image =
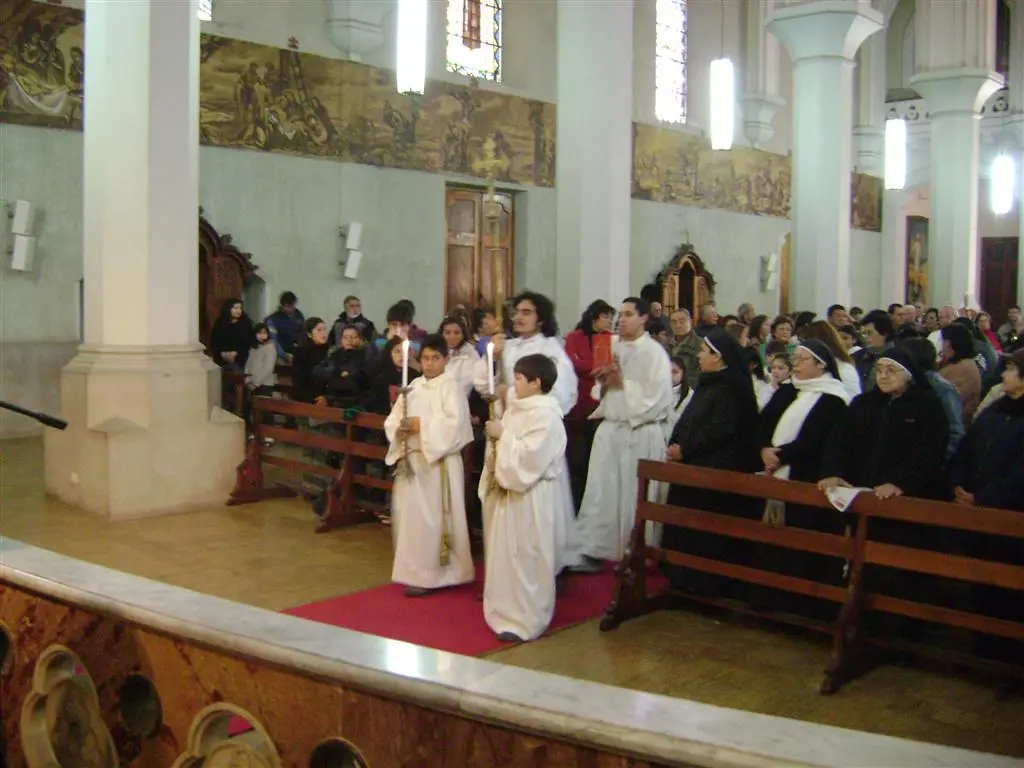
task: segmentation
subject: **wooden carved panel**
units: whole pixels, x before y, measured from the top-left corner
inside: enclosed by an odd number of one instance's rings
[[[714,301],[714,293],[715,283],[713,275],[706,269],[702,260],[688,243],[680,246],[676,253],[657,275],[655,284],[643,290],[642,295],[649,300],[661,301],[665,314],[669,315],[678,308],[686,308],[690,313],[695,323],[699,321],[701,307]]]
[[[199,317],[200,342],[208,347],[210,333],[224,301],[230,298],[241,298],[246,282],[255,275],[257,269],[251,261],[251,254],[241,252],[233,243],[230,235],[220,235],[204,217],[199,218]]]

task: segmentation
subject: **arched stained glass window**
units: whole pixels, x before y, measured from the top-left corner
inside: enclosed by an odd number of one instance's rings
[[[687,0],[657,0],[656,8],[655,114],[658,120],[676,123],[685,123],[687,114]]]
[[[448,71],[500,83],[502,75],[501,63],[502,45],[502,0],[447,0],[447,38],[446,51]]]

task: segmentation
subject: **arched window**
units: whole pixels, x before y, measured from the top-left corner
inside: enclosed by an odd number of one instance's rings
[[[655,114],[658,120],[676,123],[685,123],[687,114],[687,0],[657,0],[656,9]]]
[[[208,22],[213,20],[213,0],[198,0],[198,7],[197,14],[200,21],[206,21]]]
[[[502,44],[502,0],[447,0],[447,40],[446,51],[448,71],[468,76],[499,82],[502,76],[501,62]]]

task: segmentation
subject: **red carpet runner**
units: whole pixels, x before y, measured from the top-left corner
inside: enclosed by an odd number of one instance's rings
[[[289,609],[283,613],[322,623],[469,656],[480,656],[507,646],[500,642],[484,621],[482,603],[476,598],[483,584],[481,569],[478,565],[477,583],[443,590],[418,598],[406,598],[400,585],[390,584]],[[557,600],[555,613],[547,634],[601,616],[613,594],[614,575],[610,568],[606,572],[595,574],[571,574],[562,595]],[[648,574],[648,593],[658,591],[666,581],[658,575]]]

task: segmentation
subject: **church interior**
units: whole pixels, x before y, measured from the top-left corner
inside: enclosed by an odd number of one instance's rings
[[[495,393],[492,338],[517,335],[524,299],[562,347],[595,299],[665,315],[649,332],[674,355],[679,312],[697,333],[732,313],[796,330],[796,313],[912,308],[986,315],[1012,369],[1024,299],[1019,202],[1024,162],[1024,7],[1015,0],[187,0],[0,0],[0,768],[470,767],[1012,766],[1024,759],[1023,666],[979,657],[972,632],[1024,642],[1024,615],[979,616],[967,597],[979,589],[1024,591],[1023,520],[979,502],[977,523],[943,501],[858,499],[837,533],[736,522],[730,536],[835,556],[846,562],[842,584],[775,574],[766,583],[834,605],[828,620],[781,617],[744,601],[677,594],[664,566],[702,568],[708,553],[672,556],[650,534],[675,503],[643,496],[649,484],[684,482],[663,454],[640,457],[640,495],[630,486],[628,548],[595,571],[561,570],[549,629],[529,642],[504,642],[485,623],[486,478],[493,470]],[[439,320],[438,337],[454,325],[492,379],[467,383],[475,440],[456,451],[475,565],[475,581],[414,599],[392,571],[402,518],[390,507],[408,456],[405,444],[392,478],[390,412],[411,402],[409,343],[426,355]],[[952,576],[955,608],[867,592],[861,572],[900,567],[899,546],[866,542],[867,519],[887,516],[1011,538],[1016,550],[1000,563],[945,548],[906,565],[907,578]],[[382,411],[350,396],[302,396],[298,349],[320,329],[392,359],[403,383],[384,385]],[[738,490],[714,467],[692,487],[832,510],[808,482],[756,478]],[[269,387],[258,388],[217,336],[235,306],[271,353]],[[884,608],[942,626],[925,654],[870,635]],[[571,481],[587,423],[563,409]],[[758,580],[747,561],[706,567],[733,580]],[[283,325],[297,310],[299,347],[285,353]],[[584,457],[578,498],[604,470]],[[711,506],[691,515],[708,532],[723,517]]]

